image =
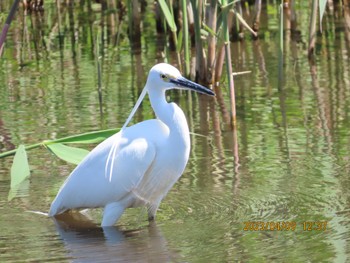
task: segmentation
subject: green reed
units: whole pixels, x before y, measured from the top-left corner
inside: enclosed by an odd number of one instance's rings
[[[187,6],[187,2],[186,0],[182,0],[181,5],[182,5],[183,19],[183,43],[184,55],[185,73],[186,77],[188,77],[190,73],[190,52],[189,33],[188,21]]]
[[[234,82],[233,66],[230,43],[233,37],[233,30],[234,19],[241,25],[240,30],[244,28],[248,30],[257,38],[257,34],[250,27],[242,12],[242,5],[241,1],[222,0],[218,1],[214,0],[183,0],[179,1],[167,0],[158,0],[158,4],[163,18],[171,36],[167,41],[174,41],[177,57],[178,67],[184,66],[184,73],[188,76],[191,70],[190,66],[195,66],[195,78],[199,81],[214,85],[221,82],[225,78],[230,96],[231,118],[232,123],[235,124],[236,112]],[[141,1],[134,0],[125,2],[119,0],[115,10],[118,15],[118,22],[117,39],[119,39],[122,22],[126,19],[129,24],[129,35],[131,44],[140,40],[142,16],[140,12]],[[316,17],[319,11],[319,24],[321,29],[322,18],[326,11],[327,0],[314,0],[312,4],[309,33],[310,37],[309,44],[309,54],[314,54],[314,48],[316,39],[317,23]],[[294,0],[284,1],[284,5],[274,6],[280,11],[279,36],[279,79],[283,78],[283,54],[284,50],[283,25],[283,20],[289,17],[283,18],[284,9],[295,9]],[[15,1],[7,18],[0,39],[0,50],[5,40],[8,28],[14,16],[19,1]],[[265,10],[262,6],[262,1],[256,0],[255,5],[256,10],[253,21],[255,25],[259,24],[260,14]],[[99,93],[102,86],[100,61],[98,55],[99,44],[96,40],[96,47]],[[46,145],[46,140],[45,142],[29,146],[25,149]],[[2,157],[15,153],[15,150],[0,155]],[[343,6],[343,12],[347,14],[347,6]],[[191,56],[196,63],[191,65]],[[123,13],[126,8],[127,14],[124,18]],[[255,26],[255,30],[261,30],[259,26]],[[91,5],[91,1],[82,3]],[[102,10],[105,14],[107,10]],[[120,41],[115,41],[116,45]]]

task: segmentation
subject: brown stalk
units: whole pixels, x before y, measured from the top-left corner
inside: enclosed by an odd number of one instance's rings
[[[216,51],[216,36],[211,34],[209,34],[208,39],[208,53],[207,64],[208,68],[207,73],[207,82],[213,84],[215,80],[214,67]],[[208,20],[207,24],[210,29],[215,33],[216,33],[217,20],[217,1],[215,0],[211,0],[210,3],[208,14]]]

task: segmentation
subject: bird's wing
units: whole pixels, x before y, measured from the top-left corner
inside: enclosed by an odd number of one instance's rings
[[[146,173],[146,172],[150,167],[155,158],[156,154],[156,149],[152,142],[148,141],[143,138],[139,138],[129,141],[120,143],[114,157],[111,156],[112,160],[110,161],[111,165],[107,166],[106,169],[105,178],[107,178],[111,185],[121,193],[129,193],[135,188]]]
[[[76,168],[66,180],[52,204],[49,215],[54,215],[62,212],[68,209],[95,207],[101,207],[111,202],[116,202],[122,199],[136,187],[151,166],[156,157],[156,147],[151,139],[140,136],[133,136],[133,129],[128,130],[124,133],[120,132],[109,138],[100,144],[88,154],[88,155]],[[142,127],[152,126],[153,136],[158,136],[159,140],[163,137],[161,129],[154,122],[150,122],[146,125],[137,127],[133,126],[139,131]],[[115,151],[110,155],[113,145],[116,146]],[[106,164],[109,155],[110,161]]]

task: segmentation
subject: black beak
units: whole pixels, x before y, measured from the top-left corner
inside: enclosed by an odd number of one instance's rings
[[[204,94],[212,96],[215,96],[215,93],[211,90],[201,85],[191,81],[183,77],[178,77],[180,78],[170,78],[170,82],[178,86],[178,88],[183,89],[191,90]]]

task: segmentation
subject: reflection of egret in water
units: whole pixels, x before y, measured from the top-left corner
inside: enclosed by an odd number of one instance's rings
[[[145,228],[134,230],[121,230],[116,227],[105,227],[101,228],[86,216],[78,212],[59,214],[54,220],[59,234],[68,252],[67,256],[73,262],[163,262],[176,261],[174,253],[168,252],[167,243],[158,228],[155,221]]]

